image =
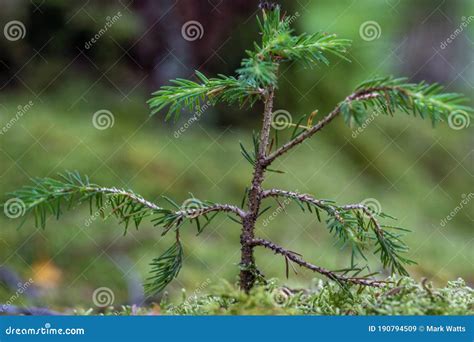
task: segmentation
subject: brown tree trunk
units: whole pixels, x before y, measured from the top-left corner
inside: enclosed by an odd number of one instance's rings
[[[242,222],[242,232],[240,240],[241,244],[241,257],[240,288],[247,293],[254,285],[256,278],[256,267],[253,252],[253,247],[252,242],[254,238],[254,230],[260,207],[262,191],[262,185],[264,177],[267,154],[272,118],[274,89],[270,88],[266,96],[265,103],[265,107],[263,117],[263,123],[259,143],[259,149],[254,168],[252,183],[248,195],[248,209]]]

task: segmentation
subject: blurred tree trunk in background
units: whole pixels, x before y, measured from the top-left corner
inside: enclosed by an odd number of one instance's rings
[[[140,0],[134,2],[133,7],[142,19],[146,30],[142,39],[138,40],[136,53],[140,62],[147,70],[151,76],[149,80],[149,85],[153,90],[170,81],[168,80],[178,77],[188,77],[196,69],[202,66],[206,68],[207,63],[231,33],[235,25],[240,22],[242,16],[249,16],[257,9],[258,1],[235,0],[231,1],[204,1],[182,0],[177,2],[173,0]],[[181,29],[184,24],[192,20],[199,22],[204,30],[202,39],[191,42],[184,39],[181,34]]]
[[[411,10],[406,12],[401,18],[406,18],[399,24],[406,28],[406,32],[402,35],[406,38],[406,43],[404,44],[402,74],[413,76],[413,81],[420,81],[435,82],[449,84],[457,75],[455,67],[466,55],[457,47],[462,45],[461,38],[449,45],[444,49],[440,48],[444,40],[460,26],[462,21],[459,9],[460,2],[454,1],[444,1],[440,3],[436,3],[431,0],[422,0],[420,1],[414,1],[410,3]]]

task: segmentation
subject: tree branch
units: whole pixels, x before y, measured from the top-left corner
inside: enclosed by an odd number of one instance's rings
[[[324,210],[329,211],[333,214],[336,219],[342,223],[344,222],[340,215],[337,207],[328,202],[323,200],[319,200],[308,194],[301,194],[297,192],[275,189],[267,190],[262,192],[262,198],[275,197],[284,197],[296,199],[302,202],[308,203],[318,207]]]
[[[214,204],[208,207],[186,210],[182,210],[175,213],[183,216],[192,216],[193,218],[201,216],[211,212],[231,212],[242,218],[245,218],[245,213],[242,209],[235,206],[230,205],[226,204]]]
[[[252,246],[261,246],[275,252],[294,262],[300,266],[321,274],[325,276],[334,281],[342,283],[350,283],[358,285],[380,287],[386,284],[388,282],[384,281],[374,280],[366,278],[354,277],[350,277],[339,275],[334,272],[318,266],[312,264],[304,260],[293,252],[290,251],[269,241],[262,239],[252,239]]]
[[[147,200],[146,200],[142,197],[130,192],[128,192],[122,189],[112,188],[104,188],[106,187],[99,188],[89,187],[85,189],[87,190],[85,191],[95,192],[100,192],[106,194],[111,194],[123,196],[128,198],[152,210],[159,210],[163,209],[155,204]]]
[[[283,190],[276,189],[272,189],[270,190],[266,190],[262,192],[262,198],[275,197],[283,197],[294,198],[304,202],[310,203],[314,205],[322,208],[326,208],[327,206],[326,202],[323,200],[319,200],[307,194],[302,194],[295,192]]]
[[[322,129],[336,117],[337,117],[341,109],[342,103],[373,98],[383,96],[377,92],[381,92],[389,90],[393,90],[393,87],[373,87],[375,88],[364,89],[356,92],[350,95],[341,103],[329,114],[315,125],[309,129],[303,132],[296,137],[285,144],[269,155],[266,159],[264,164],[266,168],[277,158],[301,143],[305,140],[311,137],[316,133]]]

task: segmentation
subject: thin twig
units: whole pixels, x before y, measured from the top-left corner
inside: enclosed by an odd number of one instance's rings
[[[274,160],[288,151],[301,143],[305,140],[311,137],[316,133],[322,129],[336,117],[337,117],[340,112],[342,103],[341,103],[330,113],[316,124],[309,129],[303,132],[296,137],[280,147],[266,158],[264,166],[268,167]],[[368,99],[381,96],[382,95],[378,92],[396,89],[393,87],[373,87],[375,88],[364,89],[354,93],[348,96],[343,102],[350,102],[360,100]]]
[[[253,239],[251,243],[255,246],[261,246],[265,248],[269,249],[289,259],[300,266],[321,274],[327,277],[332,280],[343,283],[350,283],[360,285],[378,287],[384,286],[388,281],[375,280],[366,278],[354,277],[348,277],[336,274],[335,272],[326,269],[312,264],[304,260],[299,256],[292,252],[272,242],[262,239]]]
[[[176,214],[186,216],[196,216],[196,217],[204,215],[211,212],[231,212],[242,218],[245,218],[245,213],[242,209],[232,205],[224,204],[214,204],[208,207],[185,210],[178,211]]]

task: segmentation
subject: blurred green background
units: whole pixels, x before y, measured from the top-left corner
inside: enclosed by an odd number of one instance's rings
[[[0,185],[2,201],[8,198],[6,193],[27,184],[32,177],[52,176],[65,170],[77,170],[90,176],[95,183],[133,189],[147,198],[165,204],[160,197],[165,194],[181,203],[193,194],[199,199],[239,204],[251,176],[251,167],[240,154],[238,141],[250,146],[252,130],[259,129],[261,106],[246,112],[223,106],[209,109],[179,136],[175,133],[193,114],[183,115],[179,123],[164,123],[162,114],[150,117],[146,102],[151,92],[175,77],[190,77],[195,68],[209,75],[232,74],[258,35],[256,21],[258,1],[97,1],[80,2],[0,0],[2,28],[14,19],[24,24],[25,37],[14,41],[0,35],[0,126],[5,128],[0,135]],[[398,225],[412,229],[406,239],[411,249],[408,256],[419,263],[409,269],[416,279],[426,277],[443,286],[448,279],[463,277],[472,285],[474,281],[473,202],[466,204],[445,224],[441,223],[473,190],[474,160],[472,127],[456,131],[445,124],[433,130],[430,123],[400,114],[393,118],[379,117],[359,135],[339,121],[275,164],[287,174],[270,174],[266,185],[311,193],[320,198],[331,198],[342,204],[375,198],[386,212],[398,217]],[[474,3],[468,0],[438,1],[407,0],[357,1],[281,1],[288,15],[299,14],[294,22],[297,31],[337,33],[353,40],[349,63],[334,58],[330,66],[309,69],[294,64],[284,67],[275,108],[288,110],[294,118],[317,109],[321,116],[351,92],[355,85],[374,74],[407,76],[413,81],[443,82],[449,91],[464,92],[474,106],[474,19]],[[171,243],[148,223],[123,237],[123,229],[113,219],[86,224],[89,209],[85,207],[70,212],[58,221],[51,219],[45,231],[36,230],[31,218],[17,231],[21,219],[9,219],[0,214],[0,304],[12,300],[14,305],[31,304],[56,308],[93,306],[93,291],[104,286],[114,291],[114,305],[142,302],[141,285],[147,275],[149,262]],[[182,290],[206,292],[222,278],[235,282],[238,273],[239,251],[239,226],[222,216],[197,237],[194,226],[184,233],[185,262],[179,278],[167,287],[172,298]],[[313,215],[302,214],[296,204],[290,204],[268,225],[259,224],[258,234],[298,252],[316,264],[335,269],[346,267],[350,254],[334,245],[334,240]],[[257,251],[257,263],[268,277],[285,277],[285,261],[265,251]],[[203,27],[202,38],[191,42],[182,38],[181,27],[189,20],[197,20]],[[93,114],[102,109],[112,112],[114,125],[101,131],[93,126]],[[292,286],[306,286],[315,275],[302,270],[284,281]],[[34,285],[27,294],[14,297],[19,284],[32,277]],[[375,37],[368,38],[360,32],[365,23],[375,21]],[[89,49],[84,45],[114,19]],[[462,26],[462,30],[444,49],[441,44]],[[380,270],[375,262],[372,270]]]

